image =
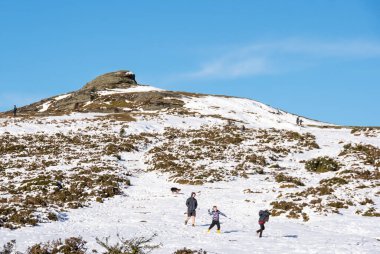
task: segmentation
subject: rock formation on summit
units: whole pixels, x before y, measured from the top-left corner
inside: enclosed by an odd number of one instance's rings
[[[133,72],[125,70],[119,70],[121,71],[112,72],[104,74],[87,83],[81,90],[102,90],[106,89],[125,88],[129,88],[134,85],[138,85],[135,79],[135,75]]]

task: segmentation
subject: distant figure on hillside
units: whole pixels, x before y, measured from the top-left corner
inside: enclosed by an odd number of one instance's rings
[[[15,104],[14,106],[13,113],[14,117],[16,117],[17,113],[17,108]]]
[[[296,120],[297,125],[300,125],[300,117],[298,116]]]
[[[303,120],[301,118],[299,121],[299,126],[302,126],[303,122]]]
[[[56,184],[56,185],[59,190],[63,189],[63,183],[61,181],[57,181]]]
[[[260,238],[262,237],[262,234],[265,229],[265,228],[264,224],[269,221],[270,212],[267,210],[260,210],[259,213],[259,222],[258,220],[260,227],[260,229],[256,231]]]
[[[241,130],[244,131],[246,130],[245,124],[244,126],[243,124]]]
[[[192,225],[194,228],[195,224],[196,211],[198,204],[196,199],[195,198],[196,194],[197,193],[193,192],[191,193],[191,197],[188,198],[186,202],[187,210],[187,218],[185,221],[185,225],[187,225],[187,224],[191,217],[192,221]]]
[[[217,233],[220,234],[220,223],[219,219],[220,215],[227,217],[226,215],[218,210],[217,206],[213,206],[213,207],[212,211],[208,210],[209,215],[213,216],[212,217],[212,222],[208,229],[208,234],[212,228],[216,225],[217,227]]]

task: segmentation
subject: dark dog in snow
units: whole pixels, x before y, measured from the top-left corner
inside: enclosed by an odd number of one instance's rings
[[[175,188],[177,187],[173,187],[172,186],[171,191],[173,194],[177,194],[180,193],[181,189]]]

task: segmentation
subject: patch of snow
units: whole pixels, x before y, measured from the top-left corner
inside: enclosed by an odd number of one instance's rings
[[[241,98],[214,96],[203,96],[201,97],[186,97],[182,99],[185,103],[185,107],[203,115],[219,115],[222,117],[242,122],[249,127],[260,128],[279,128],[290,129],[299,128],[296,124],[297,116],[271,107],[262,103],[253,100]],[[303,125],[314,125],[318,126],[323,125],[331,125],[303,118]]]
[[[47,111],[50,106],[52,102],[51,101],[47,101],[49,102],[46,102],[40,106],[43,107],[37,112],[43,112]]]
[[[58,96],[53,99],[57,101],[58,101],[66,98],[72,95],[70,94],[63,94],[65,95]]]
[[[132,93],[141,92],[160,91],[165,91],[162,89],[150,86],[135,86],[137,87],[133,87],[125,89],[117,88],[113,89],[109,89],[102,91],[98,91],[97,93],[101,96],[116,94]]]
[[[93,103],[92,101],[89,101],[85,103],[84,106],[85,107]]]

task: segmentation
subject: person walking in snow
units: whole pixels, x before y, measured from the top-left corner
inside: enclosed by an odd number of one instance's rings
[[[217,227],[217,233],[220,234],[220,223],[219,218],[220,220],[220,215],[227,217],[226,215],[218,210],[217,206],[213,206],[213,207],[212,211],[208,210],[209,215],[213,216],[212,217],[212,222],[210,226],[209,225],[208,234],[212,228],[216,225]]]
[[[259,220],[258,222],[260,226],[260,229],[255,232],[260,235],[259,236],[261,239],[262,235],[262,234],[265,229],[265,228],[264,224],[269,221],[270,212],[267,210],[260,210],[259,213]]]
[[[186,202],[187,210],[187,218],[185,221],[185,225],[187,225],[187,224],[191,217],[192,221],[192,225],[194,228],[195,224],[196,211],[198,204],[196,199],[195,198],[196,194],[197,193],[193,192],[191,193],[191,197],[188,198]]]
[[[300,117],[298,116],[296,120],[297,125],[300,125]]]
[[[299,126],[302,126],[303,122],[303,120],[301,118],[299,121]]]
[[[15,104],[14,106],[13,113],[14,117],[16,117],[17,113],[17,108]]]

